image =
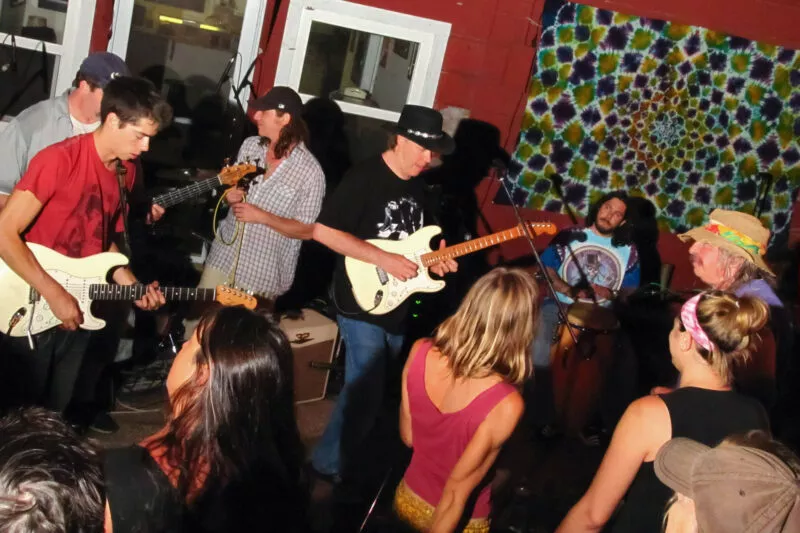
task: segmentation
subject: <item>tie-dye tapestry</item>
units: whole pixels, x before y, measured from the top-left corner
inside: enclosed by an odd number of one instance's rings
[[[621,14],[567,2],[558,12],[553,25],[544,31],[521,134],[509,173],[515,203],[537,209],[561,211],[564,207],[552,187],[551,174],[561,174],[567,204],[584,215],[590,203],[609,190],[623,189],[651,200],[657,206],[660,227],[678,232],[700,224],[713,206],[752,212],[762,180],[757,173],[769,172],[775,180],[761,216],[776,235],[788,229],[793,193],[800,178],[800,52],[717,33],[706,29]]]

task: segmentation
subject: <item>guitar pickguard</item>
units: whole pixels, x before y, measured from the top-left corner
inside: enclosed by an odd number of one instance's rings
[[[89,296],[89,288],[91,284],[105,283],[105,279],[99,277],[81,278],[60,270],[48,269],[47,272],[76,299],[83,314],[84,321],[80,328],[90,330],[96,330],[104,328],[105,322],[93,316],[91,312],[91,300]],[[31,317],[31,333],[36,334],[58,326],[61,322],[53,313],[47,301],[40,296],[36,295],[36,300],[33,304],[33,313]]]

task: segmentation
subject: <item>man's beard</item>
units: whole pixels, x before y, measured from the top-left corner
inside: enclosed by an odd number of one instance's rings
[[[597,220],[595,227],[600,234],[604,236],[611,236],[614,232],[616,228],[608,226],[604,226],[600,220]]]

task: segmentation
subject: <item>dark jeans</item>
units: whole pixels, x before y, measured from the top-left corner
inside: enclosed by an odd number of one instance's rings
[[[31,350],[26,337],[3,337],[0,360],[0,383],[2,381],[3,407],[10,408],[22,406],[39,405],[60,413],[65,410],[72,396],[75,384],[88,343],[90,335],[88,331],[80,330],[74,332],[55,328],[34,336],[35,350]]]

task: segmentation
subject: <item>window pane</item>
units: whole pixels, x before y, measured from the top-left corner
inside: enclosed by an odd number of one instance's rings
[[[154,140],[146,157],[167,166],[198,166],[202,168],[218,167],[224,158],[235,152],[237,139],[231,140],[231,119],[229,114],[239,108],[235,104],[229,105],[230,77],[247,67],[238,59],[231,63],[237,52],[247,0],[135,0],[131,28],[126,55],[126,61],[132,73],[148,78],[155,84],[173,107],[175,120],[170,131]]]
[[[126,61],[133,73],[147,77],[168,95],[177,117],[187,117],[195,107],[209,94],[215,94],[218,83],[226,72],[226,68],[237,50],[246,0],[163,0],[153,1],[135,0],[133,18],[126,56]],[[226,80],[220,89],[219,94],[227,94],[230,86]],[[244,68],[237,62],[236,69]]]
[[[41,50],[33,51],[25,49],[17,48],[15,65],[10,63],[11,53],[10,45],[2,45],[0,49],[0,66],[9,65],[5,72],[0,71],[0,119],[4,116],[12,117],[28,107],[51,96],[51,87],[53,83],[53,75],[58,57],[50,54],[44,54]]]
[[[416,61],[418,43],[410,41],[397,39],[314,21],[311,26],[299,89],[303,93],[399,112],[406,101]]]
[[[51,43],[62,43],[64,38],[64,23],[67,19],[67,0],[0,0],[0,31]],[[8,40],[3,44],[9,44]]]

